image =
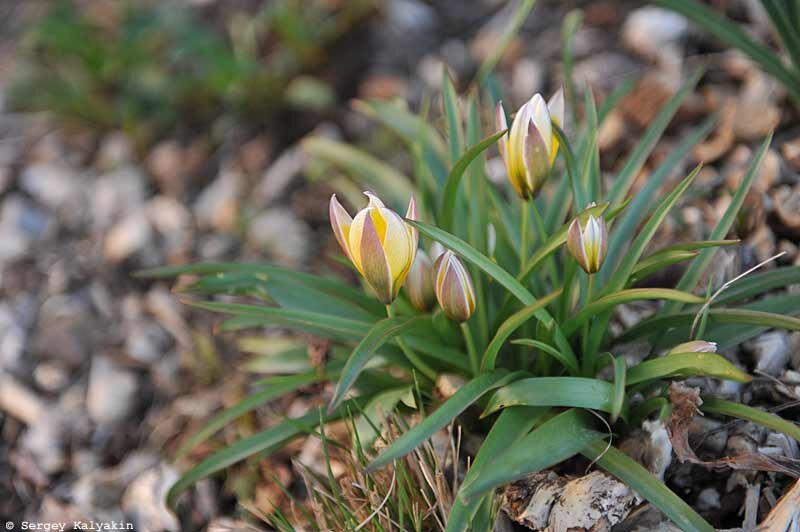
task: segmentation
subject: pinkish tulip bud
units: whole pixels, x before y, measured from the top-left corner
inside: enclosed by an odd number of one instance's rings
[[[463,264],[452,251],[447,250],[437,259],[434,265],[434,288],[436,297],[439,304],[450,319],[459,322],[468,321],[475,309],[475,291],[469,273]]]

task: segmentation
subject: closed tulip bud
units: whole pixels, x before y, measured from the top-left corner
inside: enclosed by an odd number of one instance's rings
[[[548,176],[552,167],[559,148],[559,144],[552,127],[553,123],[561,127],[564,120],[564,100],[563,91],[559,90],[547,104],[538,92],[519,109],[514,118],[509,133],[499,140],[499,149],[510,181],[515,190],[522,199],[535,197]],[[496,110],[496,126],[498,130],[508,129],[505,112],[502,102],[498,102]]]
[[[337,240],[345,253],[382,302],[387,305],[395,299],[408,274],[414,259],[418,245],[418,233],[395,212],[385,207],[381,200],[369,192],[364,193],[369,199],[369,204],[352,218],[333,195],[330,201],[330,221]],[[406,218],[416,220],[416,206],[413,196],[409,204]]]
[[[667,353],[668,355],[682,353],[717,353],[717,345],[715,342],[699,341],[690,341],[676,346]]]
[[[433,273],[431,260],[425,252],[421,249],[416,251],[416,256],[409,272],[408,276],[404,285],[405,291],[411,303],[418,311],[425,312],[431,309],[436,301],[433,284]]]
[[[434,287],[437,300],[447,316],[454,321],[461,322],[467,321],[475,310],[475,293],[471,278],[463,264],[452,251],[447,250],[436,259],[434,266]]]
[[[582,228],[578,217],[570,224],[567,237],[567,247],[570,253],[585,272],[592,274],[598,272],[602,266],[607,250],[607,229],[604,217],[596,218],[591,214]]]

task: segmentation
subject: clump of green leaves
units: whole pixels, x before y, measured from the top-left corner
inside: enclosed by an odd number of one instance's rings
[[[171,2],[120,3],[117,13],[102,25],[69,0],[58,0],[44,17],[36,22],[23,41],[27,59],[13,88],[10,101],[18,109],[51,112],[66,124],[86,126],[100,130],[123,129],[142,145],[163,135],[191,128],[208,128],[221,116],[241,124],[254,124],[255,119],[263,121],[285,106],[322,107],[333,103],[333,89],[314,75],[327,58],[327,48],[374,10],[373,0],[350,2],[339,10],[332,10],[321,3],[284,0],[266,3],[254,16],[230,15],[224,22],[224,33],[215,28],[189,7]]]
[[[378,451],[365,450],[368,474],[384,474],[475,405],[483,421],[473,427],[486,435],[457,491],[446,521],[446,530],[490,530],[495,488],[582,454],[629,485],[685,530],[714,530],[701,516],[643,467],[612,444],[639,427],[645,418],[669,409],[669,381],[698,375],[747,383],[751,377],[717,353],[672,348],[699,338],[727,350],[775,326],[800,331],[800,296],[783,293],[761,296],[800,281],[800,268],[779,268],[745,277],[709,302],[702,284],[717,248],[738,243],[726,239],[771,140],[763,141],[722,218],[705,241],[680,243],[652,251],[652,238],[689,189],[700,168],[694,169],[661,197],[659,193],[683,158],[713,129],[713,118],[693,128],[650,174],[645,186],[631,197],[633,182],[683,101],[702,76],[695,71],[658,114],[609,184],[601,177],[597,144],[598,128],[630,84],[610,96],[599,109],[587,89],[583,105],[584,120],[571,136],[555,126],[561,157],[537,198],[522,202],[508,186],[495,186],[487,177],[483,157],[500,136],[486,127],[479,89],[460,99],[446,74],[443,78],[442,104],[445,134],[405,107],[381,101],[359,101],[355,107],[391,130],[406,147],[413,163],[413,178],[354,146],[327,139],[310,138],[304,147],[316,160],[352,179],[332,182],[341,197],[358,201],[353,183],[370,188],[395,208],[404,205],[412,191],[416,194],[420,221],[407,221],[421,232],[424,248],[435,242],[457,254],[469,266],[476,297],[475,312],[461,330],[440,311],[418,313],[401,292],[389,314],[369,293],[332,278],[257,264],[198,264],[147,272],[151,278],[190,274],[200,277],[184,290],[209,298],[191,304],[227,315],[219,330],[236,331],[271,325],[329,338],[333,344],[324,368],[307,366],[265,379],[251,397],[216,416],[199,435],[188,440],[184,452],[214,434],[224,424],[274,398],[316,381],[337,384],[336,399],[329,406],[283,422],[216,452],[187,472],[169,492],[170,505],[193,483],[253,454],[273,452],[292,440],[357,411],[424,412],[422,419]],[[564,247],[572,220],[585,224],[591,215],[608,226],[608,252],[592,282]],[[752,420],[800,440],[800,432],[794,424],[751,407],[708,396],[703,407],[709,413]],[[618,305],[645,300],[665,301],[653,314],[618,335],[609,326]],[[679,262],[688,265],[676,287],[636,288],[638,281]],[[643,361],[629,368],[617,347],[632,340],[648,342],[652,351]],[[442,401],[436,393],[443,376],[457,376],[465,381]],[[410,351],[435,372],[430,377],[418,372]],[[220,294],[245,296],[251,301],[236,303],[213,300]],[[409,389],[416,390],[414,403],[402,400]],[[470,364],[469,350],[477,353],[479,364]],[[523,234],[532,235],[525,248]]]
[[[761,0],[761,4],[771,23],[785,55],[786,62],[781,54],[749,36],[739,25],[713,9],[694,0],[654,0],[658,4],[678,12],[725,44],[738,49],[752,59],[766,72],[782,83],[797,107],[800,108],[800,0]]]

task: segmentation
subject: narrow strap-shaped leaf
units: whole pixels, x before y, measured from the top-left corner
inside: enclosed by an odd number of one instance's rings
[[[443,65],[442,70],[442,96],[444,108],[444,113],[447,125],[450,159],[451,164],[455,164],[462,151],[463,138],[462,121],[458,106],[458,96],[448,73],[447,67]]]
[[[627,364],[624,357],[614,357],[610,352],[606,354],[610,358],[614,372],[614,379],[613,383],[614,389],[613,397],[611,405],[611,423],[614,423],[622,414],[625,403],[626,396],[625,392],[627,384]]]
[[[740,209],[755,178],[772,139],[772,135],[770,133],[753,157],[750,165],[730,204],[709,237],[710,241],[723,239],[733,224]],[[714,257],[716,250],[712,248],[703,251],[694,260],[677,284],[676,289],[688,291],[693,291]],[[664,312],[671,313],[680,309],[681,304],[676,302],[665,306]]]
[[[693,181],[699,172],[701,166],[698,166],[664,199],[637,236],[630,249],[625,255],[619,266],[609,280],[604,290],[606,294],[619,291],[626,283],[634,267],[666,216]]]
[[[543,342],[531,339],[518,339],[511,342],[512,344],[533,347],[541,350],[550,355],[558,361],[574,375],[580,374],[580,369],[577,360],[570,355],[567,355],[557,350],[551,346]]]
[[[646,258],[639,262],[634,268],[628,281],[627,286],[633,285],[653,274],[677,263],[695,258],[700,253],[696,251],[672,251],[667,253],[659,253]]]
[[[552,128],[553,133],[558,140],[565,164],[570,183],[572,187],[574,202],[576,208],[582,208],[588,204],[588,194],[585,189],[584,184],[578,173],[579,171],[576,163],[576,159],[569,140],[564,132],[557,124],[553,123]]]
[[[380,192],[389,195],[393,204],[401,205],[408,201],[414,190],[410,180],[396,169],[364,151],[343,142],[331,139],[319,137],[309,137],[302,142],[303,150],[313,157],[328,163],[350,173],[356,177],[364,184],[375,189]]]
[[[797,425],[778,416],[750,406],[709,396],[702,396],[703,403],[700,408],[705,412],[729,416],[754,422],[763,426],[783,433],[791,437],[800,443],[800,429]]]
[[[176,460],[180,459],[202,442],[206,440],[229,423],[269,401],[306,385],[319,381],[323,378],[316,372],[290,376],[272,377],[261,385],[265,387],[248,395],[245,399],[213,416],[206,424],[183,443],[176,452]]]
[[[410,224],[415,227],[423,234],[439,242],[444,246],[456,253],[479,268],[508,290],[512,295],[525,305],[532,305],[538,300],[518,281],[508,272],[464,241],[436,227],[415,220],[405,220]],[[545,308],[540,307],[533,315],[543,323],[543,325],[552,331],[556,345],[560,350],[574,354],[571,347],[557,324]]]
[[[491,397],[481,416],[486,417],[499,410],[513,406],[536,406],[588,408],[612,413],[614,400],[614,387],[611,383],[598,379],[575,377],[534,377],[519,380],[498,389]]]
[[[639,227],[648,209],[657,199],[657,193],[665,182],[673,173],[678,165],[694,148],[701,141],[710,133],[717,121],[717,116],[712,116],[705,120],[702,124],[687,135],[665,158],[648,177],[643,187],[636,193],[624,215],[615,224],[609,235],[609,243],[606,262],[614,266],[620,263],[623,257],[622,251],[633,239],[635,230]]]
[[[661,511],[683,530],[687,532],[714,532],[714,528],[709,524],[685,502],[642,466],[627,455],[613,446],[609,446],[603,441],[593,441],[581,452],[588,458],[596,462],[599,466],[625,483]]]
[[[800,91],[798,87],[798,78],[788,69],[783,65],[778,54],[749,37],[737,24],[729,20],[714,10],[694,0],[655,0],[655,3],[675,11],[683,15],[706,31],[712,34],[725,44],[737,48],[754,60],[765,70],[783,83],[796,102],[800,104]]]
[[[386,310],[374,297],[368,296],[364,292],[351,287],[339,280],[264,264],[246,263],[201,262],[187,265],[164,267],[141,271],[136,273],[136,277],[149,278],[170,278],[185,274],[208,276],[231,273],[251,274],[258,278],[263,278],[267,281],[284,282],[290,282],[301,285],[336,296],[340,299],[354,303],[374,314],[382,314]]]
[[[420,140],[424,141],[425,145],[430,146],[433,152],[440,156],[444,156],[445,146],[443,139],[437,130],[423,118],[413,113],[404,105],[383,100],[355,100],[352,105],[355,110],[378,121],[401,137],[409,144],[413,144]],[[440,163],[444,165],[443,159]]]
[[[494,369],[497,356],[501,348],[512,333],[525,323],[529,321],[537,313],[539,309],[544,307],[561,294],[561,289],[538,300],[537,302],[525,307],[511,316],[500,326],[483,354],[481,362],[481,371],[490,371]],[[573,362],[577,364],[577,360],[569,359]]]
[[[503,453],[529,432],[550,410],[546,407],[533,407],[520,406],[505,409],[498,417],[483,442],[464,479],[464,483],[470,482],[480,474],[480,470],[484,465]],[[474,510],[479,511],[483,503],[473,504],[468,508],[460,499],[456,497],[448,520],[446,532],[467,532]]]
[[[515,37],[517,33],[533,8],[537,0],[522,0],[516,8],[510,20],[508,25],[492,50],[485,58],[481,64],[476,75],[476,82],[480,85],[484,83]]]
[[[578,453],[588,445],[607,436],[594,429],[594,416],[582,409],[570,409],[554,417],[535,429],[489,463],[485,464],[474,478],[462,485],[458,497],[467,505],[483,494],[499,486],[516,480],[559,463]]]
[[[371,327],[371,323],[332,316],[328,314],[323,314],[304,311],[299,311],[256,305],[229,303],[192,301],[186,304],[203,309],[237,316],[262,319],[267,323],[284,326],[289,328],[332,338],[349,340],[358,339],[362,336],[365,329]]]
[[[431,414],[391,443],[388,447],[369,464],[366,471],[373,471],[407,454],[432,436],[437,431],[444,427],[486,393],[511,381],[519,376],[515,373],[509,373],[503,369],[490,373],[481,375],[468,382]]]
[[[342,371],[332,398],[328,407],[329,413],[336,409],[354,383],[369,359],[381,346],[403,332],[412,328],[427,317],[417,315],[388,318],[380,321],[374,325],[355,348],[348,358]]]
[[[636,147],[615,179],[614,184],[608,197],[610,203],[615,204],[620,203],[628,193],[639,171],[644,164],[669,123],[685,98],[693,89],[702,75],[702,70],[698,69],[690,75],[681,87],[663,107],[647,129]]]
[[[789,267],[784,267],[769,271],[751,274],[744,278],[737,281],[714,299],[715,305],[723,305],[741,300],[768,292],[777,288],[783,288],[793,284],[800,284],[800,266],[793,266]]]
[[[753,378],[742,371],[720,355],[712,353],[676,353],[644,361],[627,371],[627,385],[633,385],[652,380],[668,377],[708,376],[721,379],[742,382],[749,382]]]
[[[441,213],[442,225],[447,228],[452,228],[454,214],[458,188],[464,173],[474,159],[506,133],[506,130],[492,134],[469,148],[454,165],[448,176],[442,196],[442,202]]]
[[[800,321],[790,315],[800,313],[800,296],[789,295],[787,296],[777,296],[757,301],[736,309],[709,309],[708,314],[709,324],[728,324],[735,323],[769,328],[774,327],[782,327],[794,330],[800,325]],[[622,343],[657,333],[662,333],[672,328],[683,328],[679,341],[684,341],[696,316],[696,312],[684,312],[668,315],[661,314],[641,321],[626,331],[615,340]],[[705,336],[708,340],[720,341],[716,338],[712,338],[708,335],[714,328],[709,327]]]
[[[563,324],[562,329],[568,337],[580,329],[582,325],[594,316],[611,309],[620,304],[643,300],[672,300],[698,304],[704,303],[705,299],[687,292],[677,290],[660,288],[636,288],[622,290],[602,297],[583,307],[578,313]]]
[[[324,419],[319,409],[314,409],[309,413],[297,418],[286,420],[277,425],[239,441],[230,446],[218,451],[202,461],[180,478],[170,489],[167,495],[167,505],[174,509],[178,496],[194,483],[218,472],[257,453],[268,455],[283,447],[287,442],[300,435],[311,431],[319,425],[321,419],[327,422],[341,417],[341,409],[333,416]],[[349,400],[348,404],[356,405],[355,400]]]

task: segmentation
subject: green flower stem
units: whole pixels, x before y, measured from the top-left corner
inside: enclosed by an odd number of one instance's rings
[[[520,228],[520,248],[519,252],[520,256],[520,272],[523,272],[526,264],[528,255],[527,244],[527,236],[529,220],[528,206],[526,202],[522,202],[521,205]]]
[[[480,370],[478,356],[473,339],[472,335],[466,322],[462,322],[460,325],[461,330],[467,347],[470,365],[473,375],[477,376]]]
[[[548,241],[548,237],[547,232],[542,218],[535,200],[536,199],[531,200],[531,205],[534,215],[534,222],[536,227],[538,242],[540,244]],[[554,257],[550,256],[547,260],[547,264],[550,271],[551,283],[552,281],[554,287],[559,286],[559,280],[558,271]]]
[[[582,341],[583,367],[583,374],[588,377],[592,377],[595,370],[595,357],[589,353],[588,344],[590,329],[590,324],[591,320],[587,320],[584,324],[583,329]],[[594,285],[594,275],[589,273],[588,278],[587,289],[585,297],[584,306],[587,306],[591,303]]]
[[[396,341],[401,350],[412,365],[421,373],[426,377],[433,382],[435,382],[437,377],[437,372],[421,359],[412,349],[408,347],[400,336],[397,336]],[[386,309],[387,317],[394,317],[395,314],[391,304],[387,304]]]

